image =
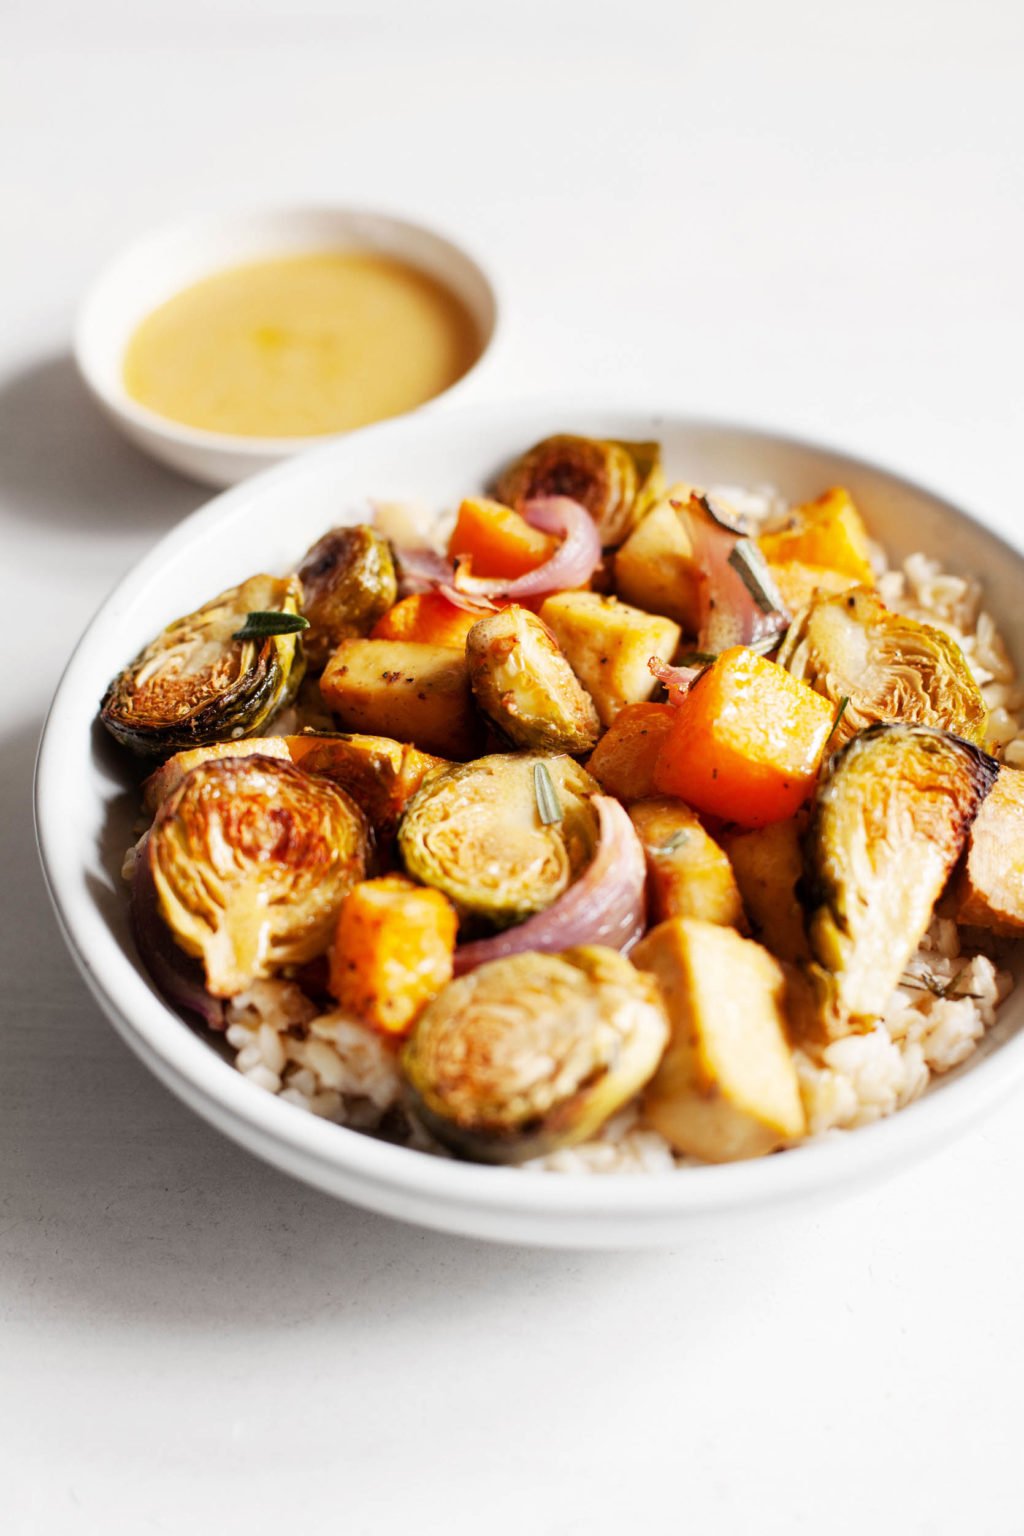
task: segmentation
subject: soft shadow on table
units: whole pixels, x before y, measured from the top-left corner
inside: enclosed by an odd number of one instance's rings
[[[0,775],[6,819],[0,826],[0,864],[17,893],[0,924],[0,971],[6,980],[0,1027],[0,1314],[12,1311],[96,1321],[124,1330],[159,1322],[183,1331],[299,1327],[328,1315],[366,1331],[387,1326],[387,1309],[372,1302],[383,1270],[402,1273],[403,1307],[429,1320],[482,1308],[492,1308],[506,1292],[573,1290],[585,1271],[623,1280],[659,1260],[653,1255],[570,1254],[498,1247],[421,1231],[334,1201],[266,1167],[203,1124],[160,1086],[119,1040],[85,989],[59,935],[38,865],[28,807],[39,721],[0,742]]]
[[[12,513],[52,527],[119,534],[127,527],[147,526],[157,533],[202,503],[211,492],[158,466],[120,436],[89,397],[70,356],[57,355],[39,361],[0,382],[0,498]]]

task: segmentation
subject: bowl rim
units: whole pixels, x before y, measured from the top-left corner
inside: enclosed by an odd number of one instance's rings
[[[227,454],[256,461],[284,457],[319,448],[359,431],[396,420],[446,401],[472,379],[495,349],[503,323],[504,306],[495,277],[471,243],[448,229],[378,205],[322,202],[243,207],[164,222],[141,234],[114,252],[95,274],[77,308],[73,324],[72,355],[81,379],[103,408],[114,417],[179,448],[207,453]],[[365,426],[309,435],[263,436],[218,432],[178,422],[133,399],[123,388],[111,388],[95,358],[95,348],[89,339],[94,315],[112,284],[128,266],[151,258],[156,251],[191,233],[197,237],[263,220],[286,221],[333,216],[389,226],[415,237],[424,236],[465,264],[486,297],[490,314],[479,352],[468,369],[436,396],[395,416]],[[240,259],[213,263],[204,271],[207,277],[244,262]],[[187,283],[172,290],[171,297],[187,288]],[[270,260],[275,254],[271,245],[266,254]]]
[[[36,762],[33,799],[36,833],[44,875],[62,934],[90,989],[124,1039],[166,1085],[208,1121],[257,1154],[333,1190],[347,1174],[357,1183],[344,1197],[378,1209],[387,1209],[386,1197],[420,1199],[464,1222],[473,1218],[580,1219],[636,1224],[785,1203],[825,1186],[833,1190],[910,1163],[989,1111],[1024,1079],[1024,1030],[999,1044],[964,1073],[876,1123],[806,1142],[777,1156],[721,1165],[698,1165],[659,1175],[570,1173],[481,1165],[432,1156],[321,1119],[253,1086],[156,995],[138,963],[122,951],[95,901],[82,899],[59,854],[63,832],[56,786],[67,761],[61,723],[98,630],[138,582],[182,547],[197,543],[258,486],[262,488],[318,474],[320,462],[344,453],[346,442],[333,439],[215,496],[169,531],[123,576],[95,613],[71,653],[44,722]],[[825,441],[737,419],[700,415],[664,406],[575,395],[567,398],[485,401],[462,407],[458,419],[469,430],[476,418],[507,421],[511,438],[519,416],[571,419],[586,415],[621,420],[623,436],[651,423],[732,433],[827,457],[852,469],[882,475],[896,486],[927,498],[1022,562],[1024,554],[1002,534],[922,481]],[[427,430],[414,415],[359,429],[358,440]]]

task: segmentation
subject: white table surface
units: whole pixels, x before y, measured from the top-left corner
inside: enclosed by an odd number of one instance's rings
[[[1020,527],[1024,109],[1021,6],[997,3],[723,4],[518,5],[499,21],[482,5],[155,3],[8,3],[0,9],[0,541],[6,662],[0,710],[0,1528],[11,1536],[56,1532],[530,1532],[1020,1532],[1024,1105],[1019,1098],[940,1155],[869,1194],[764,1234],[649,1255],[571,1255],[489,1247],[406,1228],[330,1201],[269,1170],[206,1128],[148,1077],[90,1002],[55,929],[35,860],[28,789],[42,716],[70,646],[113,581],[205,492],[156,468],[119,441],[84,398],[67,355],[74,304],[102,259],[150,224],[199,208],[317,198],[375,202],[424,214],[469,235],[498,268],[509,308],[503,353],[479,394],[594,387],[815,433],[919,475],[1010,530]]]

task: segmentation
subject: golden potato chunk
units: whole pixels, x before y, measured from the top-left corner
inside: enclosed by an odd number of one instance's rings
[[[810,953],[803,909],[797,897],[796,886],[803,872],[800,836],[803,818],[790,819],[754,829],[724,835],[723,840],[754,935],[779,959],[791,962],[810,960]]]
[[[625,601],[649,612],[670,618],[682,626],[685,631],[695,633],[699,626],[699,569],[693,557],[691,543],[680,517],[671,504],[671,498],[688,504],[691,493],[690,486],[676,485],[639,523],[615,555],[615,582],[617,594]]]
[[[667,618],[647,613],[611,597],[583,591],[568,591],[549,596],[540,610],[540,619],[547,624],[581,683],[595,702],[602,725],[610,726],[623,707],[649,699],[657,684],[647,665],[651,656],[670,661],[682,636],[679,625]]]
[[[729,928],[678,917],[656,927],[632,952],[633,963],[656,976],[669,1012],[672,1034],[662,1062],[644,1097],[644,1119],[678,1151],[713,1163],[764,1155],[807,1132],[795,1068],[786,1037],[783,1010],[785,979],[781,966],[764,949]]]
[[[703,827],[696,813],[678,799],[661,798],[638,801],[629,807],[629,813],[644,848],[647,861],[649,899],[653,921],[660,922],[672,917],[693,918],[746,931],[746,920],[741,896],[728,856]]]
[[[1024,932],[1024,771],[1003,766],[1000,770],[995,785],[983,802],[969,833],[964,863],[954,882],[953,893],[956,919],[959,923],[989,928],[1000,934],[1015,936]]]
[[[417,642],[364,639],[347,639],[334,651],[320,682],[324,701],[341,723],[355,731],[412,742],[423,751],[457,759],[469,759],[481,750],[481,727],[473,707],[466,656],[450,648]]]

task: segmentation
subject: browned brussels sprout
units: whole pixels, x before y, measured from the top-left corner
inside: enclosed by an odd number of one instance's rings
[[[535,497],[558,495],[570,497],[586,507],[596,523],[605,548],[617,547],[664,488],[660,449],[658,443],[606,441],[560,433],[536,445],[505,470],[497,485],[498,499],[520,511]]]
[[[397,599],[397,581],[390,548],[386,540],[367,525],[336,528],[322,537],[306,554],[298,572],[304,594],[302,610],[310,626],[303,643],[310,672],[321,673],[334,649],[344,640],[365,636]]]
[[[810,915],[808,932],[812,953],[826,973],[830,1033],[844,1033],[880,1016],[930,922],[934,906],[962,850],[976,812],[995,781],[998,765],[979,748],[932,727],[881,723],[855,737],[837,757],[817,793],[804,846],[805,886]]]
[[[551,906],[590,861],[596,849],[598,821],[588,796],[601,793],[596,781],[569,757],[520,753],[492,755],[430,774],[407,808],[399,828],[399,849],[407,871],[421,882],[439,889],[450,898],[463,918],[479,919],[496,928],[507,927]]]
[[[278,758],[251,757],[214,759],[194,768],[161,804],[144,848],[161,915],[180,948],[203,962],[208,990],[214,997],[231,997],[289,965],[302,964],[327,951],[345,893],[365,875],[368,836],[365,818],[347,795],[327,779],[310,776]]]
[[[110,683],[101,705],[101,722],[119,742],[141,755],[165,756],[180,750],[258,735],[273,715],[293,694],[303,674],[302,649],[298,639],[300,590],[297,579],[258,575],[216,597],[197,611],[171,623]],[[237,637],[252,617],[259,621],[251,638]],[[278,620],[289,629],[283,633],[268,633]]]
[[[549,630],[533,613],[515,604],[478,620],[467,636],[466,651],[471,683],[478,705],[499,729],[516,746],[580,754],[595,746],[601,727],[593,700],[585,691]]]
[[[979,745],[984,742],[987,713],[982,695],[957,644],[941,630],[888,610],[873,591],[863,587],[836,594],[820,593],[794,618],[777,660],[795,676],[838,705],[847,700],[829,746],[835,751],[860,731],[879,721],[898,720],[940,727]]]
[[[446,987],[424,1010],[403,1053],[403,1068],[415,1113],[439,1140],[468,1157],[487,1162],[517,1162],[588,1139],[647,1083],[657,1068],[668,1039],[668,1023],[656,980],[638,971],[615,950],[587,945],[559,955],[529,952],[488,963]]]

